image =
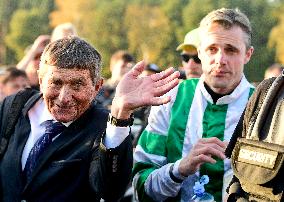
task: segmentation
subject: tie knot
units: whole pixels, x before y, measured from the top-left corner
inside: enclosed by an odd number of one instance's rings
[[[43,124],[45,127],[45,133],[47,133],[53,136],[54,134],[54,136],[59,134],[60,133],[66,128],[62,123],[58,122],[53,122],[52,120],[48,120],[43,123]]]

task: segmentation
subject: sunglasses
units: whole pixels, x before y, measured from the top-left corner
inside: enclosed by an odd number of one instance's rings
[[[181,57],[183,61],[187,63],[190,59],[193,59],[195,63],[200,64],[201,64],[201,60],[199,59],[197,53],[196,55],[182,54],[181,53]]]

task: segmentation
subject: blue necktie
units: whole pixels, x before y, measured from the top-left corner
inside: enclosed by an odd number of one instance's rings
[[[29,180],[31,176],[33,171],[36,166],[38,159],[44,152],[48,146],[52,143],[52,139],[59,134],[66,128],[62,123],[58,122],[53,123],[53,121],[52,120],[48,120],[43,123],[43,124],[45,127],[45,134],[40,137],[35,144],[31,150],[27,159],[26,164],[24,170],[25,176],[26,174],[26,179]]]

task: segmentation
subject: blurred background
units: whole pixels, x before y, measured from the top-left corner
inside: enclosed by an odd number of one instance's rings
[[[25,54],[25,50],[39,35],[50,34],[55,26],[69,21],[76,27],[78,34],[96,47],[103,56],[103,76],[107,78],[110,76],[109,63],[112,53],[120,49],[129,50],[138,61],[144,59],[149,63],[154,63],[163,69],[169,66],[180,66],[180,54],[174,49],[183,41],[185,33],[197,27],[200,20],[211,10],[223,7],[232,8],[238,8],[248,16],[252,24],[253,30],[253,38],[252,43],[255,49],[252,59],[246,67],[245,72],[250,82],[263,80],[265,68],[276,62],[284,64],[284,0],[0,0],[0,66],[11,64],[17,64]]]

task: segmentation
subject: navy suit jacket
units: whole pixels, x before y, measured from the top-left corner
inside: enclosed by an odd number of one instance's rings
[[[39,159],[39,161],[30,180],[26,181],[22,172],[21,158],[23,150],[29,135],[31,128],[27,112],[42,95],[38,94],[32,97],[26,104],[18,121],[15,127],[15,131],[11,137],[5,154],[0,162],[0,175],[1,201],[8,202],[15,202],[23,200],[30,201],[99,201],[101,197],[109,201],[117,201],[123,194],[129,181],[132,167],[132,149],[131,138],[127,137],[122,144],[116,148],[107,150],[101,142],[101,140],[105,133],[107,118],[107,111],[98,107],[93,103],[87,111],[56,138]],[[0,119],[2,119],[2,112],[5,105],[5,99],[0,108]]]

